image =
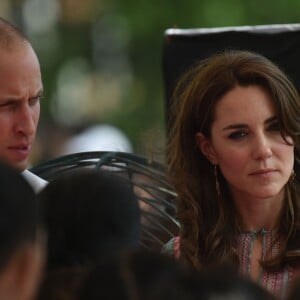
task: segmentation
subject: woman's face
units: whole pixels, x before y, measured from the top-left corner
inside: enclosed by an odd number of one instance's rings
[[[294,158],[294,146],[288,145],[281,135],[279,129],[279,124],[275,108],[270,95],[266,90],[259,86],[252,86],[243,87],[238,86],[223,96],[216,105],[215,116],[211,131],[211,139],[205,137],[201,134],[197,134],[200,150],[213,164],[217,164],[227,182],[235,200],[242,199],[262,199],[275,197],[283,194],[283,188],[289,179],[293,170]],[[291,138],[287,137],[288,141],[292,142]]]

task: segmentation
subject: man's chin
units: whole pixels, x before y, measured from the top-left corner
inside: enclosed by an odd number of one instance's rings
[[[12,164],[13,168],[14,168],[19,171],[22,172],[26,169],[27,165],[27,162],[23,163],[17,163],[13,165]]]
[[[27,160],[19,161],[12,161],[3,159],[2,162],[3,163],[9,166],[10,166],[20,172],[23,172],[26,168],[28,164],[28,161]]]

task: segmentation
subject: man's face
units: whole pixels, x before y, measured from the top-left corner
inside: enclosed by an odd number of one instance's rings
[[[27,166],[31,150],[35,139],[36,131],[40,113],[40,98],[43,90],[40,68],[38,60],[31,46],[27,44],[24,44],[14,51],[0,50],[0,159],[20,171],[23,171]]]

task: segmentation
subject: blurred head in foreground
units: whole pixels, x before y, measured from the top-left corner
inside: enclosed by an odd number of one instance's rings
[[[140,212],[136,198],[130,185],[120,177],[108,171],[90,169],[86,169],[63,175],[51,182],[46,187],[38,196],[41,203],[44,223],[48,233],[48,246],[47,267],[49,271],[55,269],[88,264],[93,261],[106,255],[109,255],[124,248],[136,247],[139,243],[140,227]]]
[[[8,166],[0,164],[0,169],[0,299],[21,300],[31,299],[35,293],[39,280],[44,261],[45,237],[38,214],[38,203],[34,192],[27,182],[18,171]]]

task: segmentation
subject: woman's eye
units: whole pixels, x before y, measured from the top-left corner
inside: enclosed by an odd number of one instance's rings
[[[269,130],[274,131],[280,131],[280,126],[279,122],[275,122],[271,124],[270,124],[268,128]]]
[[[244,138],[247,134],[247,132],[245,131],[235,131],[237,132],[232,132],[229,136],[228,135],[229,139],[231,139],[235,140]]]

